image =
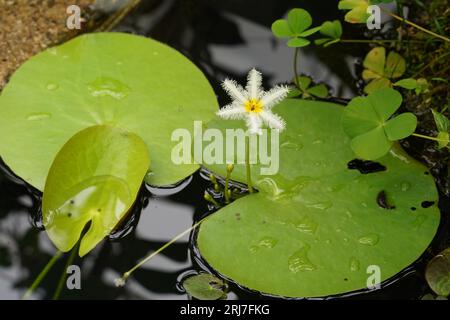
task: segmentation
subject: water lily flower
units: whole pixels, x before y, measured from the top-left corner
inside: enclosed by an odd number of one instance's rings
[[[271,109],[286,97],[289,91],[288,87],[278,85],[266,92],[262,88],[262,74],[253,68],[248,74],[247,83],[245,90],[233,80],[227,79],[223,81],[222,85],[225,91],[229,94],[233,101],[218,111],[217,115],[224,119],[234,119],[245,120],[250,133],[262,134],[262,126],[265,125],[273,129],[277,129],[281,132],[285,127],[285,121],[279,116],[273,113]]]

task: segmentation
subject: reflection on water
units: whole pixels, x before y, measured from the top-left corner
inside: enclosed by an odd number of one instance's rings
[[[263,72],[266,86],[288,81],[292,76],[292,50],[287,49],[283,42],[273,38],[270,29],[271,23],[286,13],[289,8],[299,6],[298,0],[264,0],[264,7],[259,0],[238,0],[220,1],[216,0],[188,1],[165,0],[161,1],[143,1],[141,6],[120,25],[117,30],[137,33],[152,37],[173,46],[185,54],[203,70],[215,89],[221,106],[228,101],[220,88],[220,81],[227,76],[244,82],[248,70],[255,67]],[[157,249],[176,235],[191,226],[193,222],[208,211],[208,205],[203,198],[204,191],[210,184],[197,173],[174,189],[158,189],[147,186],[142,189],[140,198],[131,216],[120,229],[115,232],[82,260],[76,259],[74,263],[82,266],[82,290],[63,291],[61,297],[71,299],[186,299],[187,295],[179,288],[179,280],[197,270],[208,267],[195,255],[195,249],[190,246],[188,235],[179,240],[136,272],[124,288],[114,287],[114,280],[148,253]],[[44,232],[39,218],[40,198],[20,181],[0,170],[0,299],[17,299],[22,295],[54,253],[55,249]],[[357,91],[354,73],[356,59],[364,54],[363,48],[356,46],[335,46],[331,50],[312,47],[302,51],[300,66],[302,72],[313,77],[316,82],[325,82],[331,87],[333,96],[351,98]],[[391,285],[381,291],[370,293],[373,298],[418,298],[428,290],[423,277],[424,263],[419,263],[406,271]],[[52,298],[67,258],[63,257],[55,266],[32,298]],[[341,17],[334,5],[325,8],[316,1],[305,1],[302,5],[312,13],[316,23]],[[232,285],[228,298],[261,298],[259,294],[250,293]],[[350,36],[355,27],[343,31]],[[441,230],[449,223],[447,218]]]

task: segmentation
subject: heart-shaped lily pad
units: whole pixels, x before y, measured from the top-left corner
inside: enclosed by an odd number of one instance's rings
[[[348,162],[354,158],[349,139],[339,125],[345,109],[337,104],[300,100],[287,100],[276,107],[274,111],[286,120],[286,131],[280,134],[280,166],[277,175],[265,176],[260,174],[260,165],[252,166],[253,178],[259,192],[239,199],[210,216],[200,227],[197,242],[200,252],[206,261],[221,274],[243,286],[269,294],[292,297],[313,297],[333,295],[366,288],[368,277],[373,265],[378,266],[380,271],[380,281],[387,280],[415,261],[427,247],[433,238],[439,224],[439,211],[436,205],[425,208],[421,207],[421,201],[437,201],[438,195],[432,176],[424,174],[426,168],[407,155],[398,147],[393,148],[389,154],[378,160],[387,170],[368,174],[348,169]],[[235,121],[213,121],[208,126],[223,130],[228,127],[244,128],[242,123]],[[246,181],[244,164],[236,164],[232,178],[241,182]],[[377,201],[380,194],[384,194],[393,209],[382,208]],[[212,171],[225,175],[225,165],[207,165]]]
[[[43,219],[47,234],[58,249],[64,252],[69,251],[77,242],[87,223],[91,222],[89,229],[81,240],[79,252],[82,257],[97,245],[105,236],[109,234],[122,219],[133,204],[150,164],[147,146],[137,135],[114,127],[106,126],[94,126],[83,130],[73,136],[58,153],[50,169],[44,191],[42,207]]]
[[[173,184],[189,175],[199,167],[194,164],[175,165],[171,160],[171,150],[176,143],[171,141],[172,131],[178,128],[192,129],[194,120],[209,121],[218,107],[215,95],[208,81],[197,67],[177,51],[161,43],[141,36],[119,33],[98,33],[80,36],[60,46],[49,49],[27,61],[12,77],[0,97],[0,155],[6,164],[19,176],[39,190],[43,190],[48,171],[55,156],[67,140],[77,132],[91,126],[104,124],[116,126],[137,134],[146,142],[152,157],[152,175],[148,181],[155,185]]]

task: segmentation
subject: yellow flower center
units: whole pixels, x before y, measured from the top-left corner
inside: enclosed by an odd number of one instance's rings
[[[247,112],[253,112],[257,113],[261,112],[263,108],[261,100],[257,99],[250,99],[246,101],[245,106]]]

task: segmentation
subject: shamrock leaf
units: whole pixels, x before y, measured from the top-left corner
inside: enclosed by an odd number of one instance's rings
[[[345,21],[351,23],[365,23],[370,15],[366,12],[370,2],[366,0],[341,0],[338,5],[338,8],[342,10],[350,10],[345,16]]]
[[[403,113],[395,117],[391,118],[401,104],[402,100],[401,94],[391,88],[386,88],[375,91],[366,97],[357,97],[350,101],[344,112],[343,121],[343,128],[346,134],[352,139],[351,143],[351,147],[357,156],[364,159],[371,160],[377,159],[388,153],[392,146],[394,141],[402,139],[407,137],[413,133],[417,124],[417,119],[415,115],[411,113]]]
[[[275,21],[272,25],[272,31],[275,36],[279,38],[290,38],[287,44],[290,47],[303,47],[309,45],[310,41],[305,38],[309,36],[320,30],[320,27],[308,29],[312,23],[312,17],[305,9],[296,8],[289,11],[287,19],[280,19]]]
[[[362,75],[363,79],[369,82],[364,89],[365,93],[369,94],[380,88],[387,88],[392,87],[391,79],[395,79],[401,77],[404,73],[406,69],[406,64],[404,58],[396,52],[390,51],[386,59],[385,47],[376,47],[369,52],[366,56],[363,63],[365,69]]]
[[[305,99],[314,97],[321,98],[326,98],[328,95],[328,90],[326,86],[322,84],[310,86],[312,81],[311,78],[305,76],[301,76],[297,78],[298,88],[291,90],[288,96],[292,98],[292,97],[296,97],[300,96]]]
[[[436,111],[432,109],[432,113],[435,121],[438,132],[438,134],[437,138],[440,140],[448,140],[446,141],[438,141],[438,148],[441,149],[448,146],[449,145],[450,133],[450,120],[445,116],[443,114]]]
[[[340,21],[339,20],[335,20],[333,21],[327,21],[323,23],[321,27],[319,32],[323,35],[327,37],[325,38],[320,38],[316,40],[315,39],[315,44],[318,45],[322,45],[326,47],[332,44],[339,42],[342,35],[342,26]]]

